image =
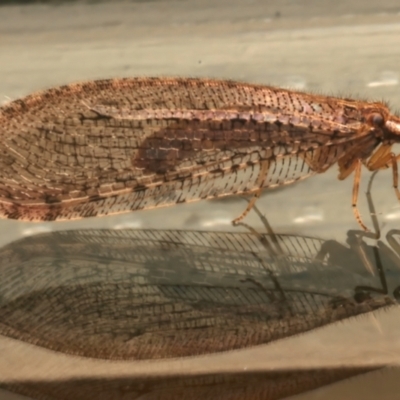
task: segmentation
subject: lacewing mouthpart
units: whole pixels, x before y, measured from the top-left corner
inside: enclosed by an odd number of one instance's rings
[[[366,230],[356,205],[362,164],[372,171],[391,167],[393,171],[393,184],[399,200],[397,161],[399,157],[391,152],[392,145],[400,140],[400,118],[392,114],[385,103],[371,102],[317,95],[260,85],[218,80],[169,78],[129,78],[95,81],[58,87],[34,94],[0,107],[0,217],[34,221],[72,219],[105,215],[238,194],[255,194],[239,220],[251,209],[263,189],[289,184],[326,170],[337,162],[340,180],[354,173],[353,208],[357,221]]]

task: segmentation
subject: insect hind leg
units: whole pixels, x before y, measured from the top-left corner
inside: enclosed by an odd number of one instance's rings
[[[256,202],[261,195],[262,191],[262,187],[266,177],[269,169],[270,163],[268,160],[261,161],[261,165],[260,169],[256,182],[257,189],[251,192],[253,192],[254,193],[252,198],[248,203],[247,207],[246,208],[239,217],[235,218],[232,222],[233,225],[237,225],[251,210],[256,203]]]

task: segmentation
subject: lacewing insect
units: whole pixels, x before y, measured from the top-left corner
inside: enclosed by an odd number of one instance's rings
[[[366,230],[356,205],[362,164],[372,171],[390,167],[393,171],[393,184],[399,200],[397,161],[399,157],[391,152],[392,145],[400,140],[400,118],[392,114],[383,102],[370,102],[316,95],[265,86],[228,81],[196,79],[131,78],[95,81],[58,87],[14,101],[0,108],[0,216],[19,220],[62,220],[111,214],[237,194],[255,194],[252,200],[237,222],[251,209],[263,189],[288,184],[325,171],[337,162],[339,169],[339,179],[344,179],[354,172],[353,207],[357,222]]]

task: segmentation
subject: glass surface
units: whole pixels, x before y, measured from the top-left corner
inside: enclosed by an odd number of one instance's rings
[[[375,212],[366,193],[371,176],[364,168],[358,205],[366,224],[372,229],[371,211],[382,231],[379,241],[370,238],[357,226],[351,207],[352,178],[339,182],[336,165],[327,172],[291,186],[264,192],[256,207],[244,220],[245,226],[232,227],[231,221],[247,207],[243,198],[207,201],[108,217],[56,223],[29,223],[0,220],[0,399],[35,398],[55,399],[218,398],[281,398],[372,399],[395,399],[400,388],[397,367],[400,356],[400,316],[397,300],[400,284],[400,207],[392,186],[391,170],[378,172],[369,188]],[[77,81],[124,76],[182,76],[223,78],[281,86],[324,94],[388,101],[393,111],[399,108],[400,8],[397,1],[350,1],[192,1],[70,2],[59,4],[9,5],[0,7],[0,99],[3,103],[49,87]]]

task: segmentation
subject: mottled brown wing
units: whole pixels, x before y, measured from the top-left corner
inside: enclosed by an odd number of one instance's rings
[[[357,112],[333,98],[321,97],[267,87],[226,81],[183,79],[156,79],[139,78],[90,82],[60,87],[26,97],[0,108],[0,216],[28,220],[61,220],[108,214],[255,191],[260,188],[259,162],[266,159],[270,163],[268,173],[260,186],[267,187],[291,183],[318,171],[306,162],[316,149],[326,146],[335,146],[357,138],[361,117]],[[338,157],[330,157],[329,164],[336,162]],[[331,111],[336,105],[336,114]]]

